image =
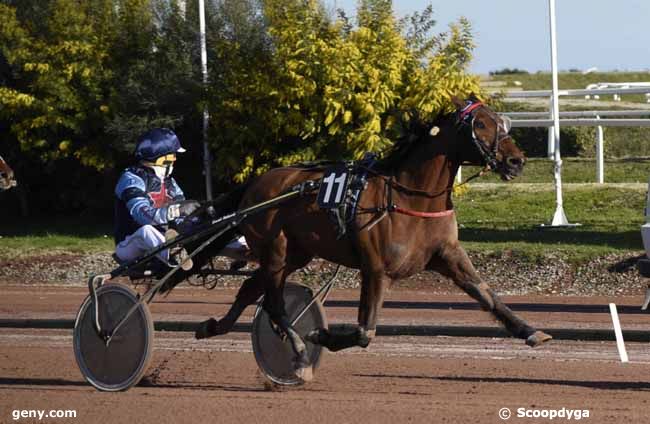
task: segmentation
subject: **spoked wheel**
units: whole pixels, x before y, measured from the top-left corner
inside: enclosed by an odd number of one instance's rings
[[[153,338],[154,330],[152,317],[147,304],[140,304],[129,318],[113,335],[108,343],[98,335],[94,327],[95,317],[95,309],[91,295],[85,299],[81,306],[76,319],[73,336],[74,351],[77,363],[83,375],[90,384],[102,391],[119,391],[126,390],[139,382],[147,369],[153,348]],[[96,290],[99,308],[99,320],[101,327],[111,333],[131,308],[138,303],[137,294],[129,287],[119,284],[107,284]]]
[[[303,384],[302,380],[295,375],[293,362],[295,354],[288,339],[283,340],[271,323],[269,315],[259,304],[257,308],[252,328],[252,343],[254,355],[259,368],[264,375],[271,381],[280,385],[294,385]],[[283,291],[286,312],[291,322],[313,298],[313,292],[308,288],[301,285],[287,283]],[[325,313],[320,301],[316,300],[293,327],[303,339],[314,329],[327,328]],[[305,340],[309,358],[314,370],[316,369],[319,363],[322,350],[322,346],[313,344]]]

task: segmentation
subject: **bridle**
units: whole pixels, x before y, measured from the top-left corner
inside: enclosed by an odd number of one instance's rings
[[[17,185],[15,180],[13,171],[0,155],[0,190],[4,190],[8,189]]]
[[[509,136],[508,131],[502,132],[500,130],[502,126],[498,118],[492,113],[486,110],[489,117],[495,124],[496,129],[493,142],[490,148],[486,143],[476,136],[474,124],[475,120],[476,112],[481,107],[485,108],[485,105],[480,102],[468,102],[468,105],[458,111],[457,125],[461,128],[469,128],[471,133],[471,138],[473,143],[481,155],[488,169],[495,172],[498,168],[497,154],[500,142]]]
[[[467,106],[457,112],[458,116],[456,124],[459,129],[469,127],[471,131],[471,139],[485,162],[485,167],[455,187],[462,186],[490,171],[496,171],[499,167],[497,156],[499,145],[502,140],[509,137],[508,130],[497,115],[486,109],[487,114],[495,124],[496,128],[494,139],[491,148],[476,135],[474,128],[474,124],[476,112],[480,107],[486,107],[481,101],[474,102],[468,101]],[[402,184],[395,180],[394,176],[387,177],[368,167],[361,166],[367,173],[375,175],[384,180],[387,202],[386,206],[371,208],[364,211],[369,212],[382,213],[366,224],[365,228],[369,230],[391,212],[395,212],[421,218],[440,218],[453,215],[454,209],[440,211],[428,212],[416,211],[401,207],[393,203],[392,196],[392,189],[396,189],[408,194],[433,198],[451,192],[452,187],[433,193],[409,187]],[[502,126],[505,131],[501,131]]]

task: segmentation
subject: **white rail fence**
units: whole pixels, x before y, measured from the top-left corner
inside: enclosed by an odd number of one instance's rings
[[[646,127],[650,126],[650,119],[632,119],[628,117],[640,117],[645,116],[650,117],[650,110],[645,111],[639,110],[598,111],[594,110],[590,111],[560,112],[560,123],[564,126],[597,126],[595,138],[596,148],[596,180],[598,184],[603,184],[605,180],[604,155],[604,144],[603,127]],[[507,112],[503,114],[511,118],[513,127],[542,127],[553,128],[553,120],[550,116],[549,112]],[[553,156],[554,148],[552,133],[549,137],[548,150],[549,157]],[[627,117],[629,118],[609,119],[611,117]]]
[[[557,89],[557,97],[553,96],[553,90],[516,91],[506,92],[502,98],[506,99],[537,98],[548,98],[551,111],[541,112],[506,112],[501,114],[511,118],[513,127],[548,127],[548,157],[554,161],[554,173],[556,196],[556,210],[550,225],[542,224],[541,227],[550,227],[573,226],[581,224],[570,224],[564,214],[561,176],[562,162],[560,153],[559,126],[597,126],[596,137],[597,166],[596,173],[596,181],[600,184],[604,184],[603,127],[607,126],[628,127],[650,127],[650,119],[641,119],[637,117],[650,116],[650,110],[600,110],[559,112],[555,121],[554,110],[560,110],[556,98],[562,96],[584,96],[588,99],[595,94],[602,95],[615,95],[618,101],[621,94],[643,94],[650,100],[650,83],[637,84],[630,83],[626,85],[612,88],[602,86],[590,87],[586,89],[564,90]],[[460,168],[457,177],[461,181]],[[555,139],[557,133],[558,140]]]
[[[568,111],[559,113],[560,126],[593,126],[597,127],[595,143],[596,143],[596,182],[603,185],[605,179],[604,160],[604,152],[603,127],[650,127],[650,114],[650,110],[592,110],[588,111]],[[555,144],[553,127],[554,123],[552,105],[552,90],[535,90],[533,91],[516,91],[506,93],[504,99],[527,98],[548,98],[552,110],[544,112],[506,112],[502,114],[511,118],[513,127],[548,127],[548,154],[550,159],[554,159],[555,149]],[[600,95],[614,95],[619,96],[623,94],[643,94],[650,97],[650,84],[644,83],[638,86],[629,86],[635,83],[620,83],[629,87],[564,90],[558,90],[558,96],[592,96],[596,93]],[[638,118],[645,116],[649,117],[645,119]]]

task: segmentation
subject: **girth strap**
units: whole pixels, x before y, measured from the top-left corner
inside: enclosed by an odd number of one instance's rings
[[[454,210],[453,209],[437,212],[426,212],[416,211],[404,208],[394,205],[394,211],[403,214],[416,217],[425,218],[440,218],[450,216],[454,214]]]

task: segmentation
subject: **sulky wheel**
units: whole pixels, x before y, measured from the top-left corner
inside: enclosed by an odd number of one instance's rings
[[[262,307],[261,301],[257,308],[252,328],[252,343],[254,355],[260,370],[269,380],[279,385],[295,385],[302,384],[302,380],[295,375],[293,363],[295,354],[288,339],[283,340],[273,327],[268,314]],[[283,292],[286,312],[291,321],[312,299],[313,293],[308,287],[287,282]],[[327,322],[324,310],[320,302],[316,300],[293,327],[304,340],[306,335],[314,329],[327,328]],[[305,340],[311,364],[315,370],[319,363],[322,350],[322,346],[313,344]]]
[[[88,296],[81,306],[76,319],[73,336],[74,351],[77,363],[83,375],[90,384],[102,391],[119,391],[126,390],[139,382],[147,369],[153,348],[153,338],[154,330],[152,317],[147,304],[142,303],[113,335],[108,345],[98,334],[94,325],[95,311],[92,296]],[[129,287],[119,284],[106,284],[97,289],[97,294],[99,309],[99,321],[102,328],[110,333],[132,307],[138,303],[137,294]]]

